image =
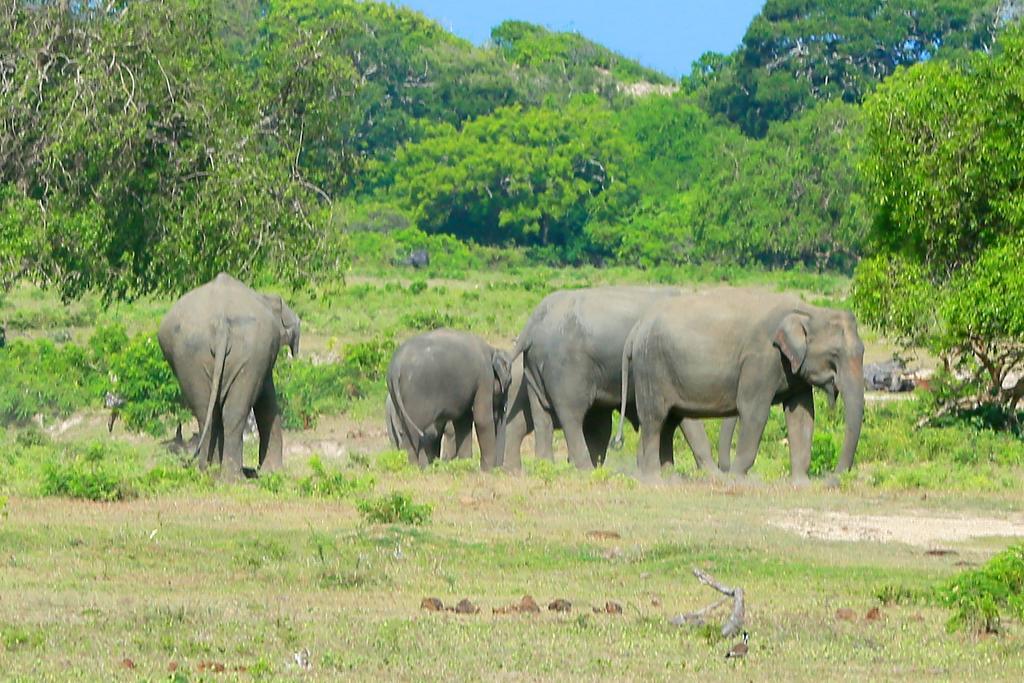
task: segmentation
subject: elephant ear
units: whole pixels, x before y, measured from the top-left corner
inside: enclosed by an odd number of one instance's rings
[[[793,313],[786,316],[782,321],[773,338],[773,343],[788,360],[793,373],[797,373],[803,364],[807,354],[807,332],[801,315]]]
[[[507,394],[511,384],[511,362],[508,354],[502,350],[493,350],[491,359],[494,376],[499,385],[502,395]]]

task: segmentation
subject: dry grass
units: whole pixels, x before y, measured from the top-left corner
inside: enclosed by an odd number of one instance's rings
[[[7,677],[56,680],[165,677],[171,661],[194,678],[206,661],[225,665],[224,679],[272,678],[398,680],[499,678],[520,680],[722,678],[739,668],[746,679],[777,680],[897,678],[1007,678],[1024,677],[1019,626],[996,640],[944,633],[945,611],[926,605],[883,605],[879,622],[864,619],[884,584],[922,590],[966,563],[979,563],[1004,541],[982,538],[948,544],[957,553],[936,557],[910,545],[816,540],[781,530],[770,521],[798,509],[856,513],[932,515],[951,510],[1021,508],[1018,502],[990,495],[976,506],[962,497],[878,496],[865,491],[792,490],[784,484],[738,487],[691,480],[652,488],[568,473],[546,482],[538,478],[405,471],[382,476],[378,490],[404,489],[435,506],[433,522],[424,528],[366,526],[349,503],[277,499],[247,484],[202,497],[162,498],[119,504],[94,504],[51,499],[12,499],[0,528],[0,666]],[[728,645],[704,631],[674,629],[668,617],[708,604],[716,597],[688,574],[695,565],[747,590],[751,654],[743,663],[723,660]],[[528,593],[543,605],[561,596],[574,604],[569,614],[495,615],[491,610],[517,601]],[[420,609],[421,598],[434,595],[450,606],[465,596],[482,609],[478,615],[435,614]],[[593,613],[610,599],[625,606],[622,616]],[[314,668],[303,672],[292,656],[305,648]],[[852,608],[856,621],[837,620],[837,609]],[[615,532],[620,538],[594,538],[594,530]],[[136,669],[121,669],[127,657]]]

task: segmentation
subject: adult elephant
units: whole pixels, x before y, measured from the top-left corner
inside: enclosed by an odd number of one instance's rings
[[[772,404],[780,403],[784,406],[791,457],[791,476],[796,483],[807,482],[814,420],[813,387],[822,388],[832,404],[840,394],[845,407],[845,437],[835,474],[846,472],[852,465],[862,425],[864,402],[862,371],[864,347],[851,312],[808,305],[796,297],[756,291],[726,288],[707,293],[679,297],[648,313],[635,325],[624,347],[622,362],[623,391],[620,398],[624,405],[628,399],[628,378],[633,375],[641,435],[638,465],[642,473],[651,474],[672,457],[672,431],[682,418],[738,417],[740,430],[735,459],[729,467],[732,474],[745,475],[752,466]]]
[[[504,446],[505,405],[511,381],[511,365],[507,353],[493,347],[472,333],[442,329],[422,334],[407,340],[396,351],[389,365],[387,376],[388,392],[396,414],[395,429],[401,429],[400,442],[404,441],[411,461],[425,467],[439,456],[443,428],[446,422],[454,423],[456,452],[465,452],[475,426],[481,454],[481,470],[491,470],[498,464],[498,450]]]
[[[531,419],[534,425],[537,456],[553,460],[553,429],[559,425],[564,433],[571,461],[580,469],[590,469],[604,462],[613,428],[613,412],[619,405],[624,386],[622,379],[622,351],[629,331],[646,310],[663,306],[682,291],[666,287],[610,286],[554,292],[537,306],[525,326],[512,353],[513,359],[523,356]],[[515,441],[511,432],[505,451],[505,468],[514,470],[520,467],[521,436]],[[682,426],[690,439],[708,441],[703,426],[697,421],[688,420]],[[637,420],[632,391],[628,391],[622,413],[636,426]],[[699,465],[708,469],[713,465],[709,455]],[[695,455],[711,451],[709,447],[694,450]]]
[[[160,325],[158,340],[164,356],[178,380],[186,403],[198,420],[201,437],[195,452],[202,470],[216,457],[222,464],[222,477],[236,478],[242,475],[242,436],[250,410],[254,413],[259,434],[259,466],[261,471],[273,471],[282,465],[282,426],[272,373],[280,348],[289,346],[294,357],[299,352],[300,320],[279,296],[259,293],[227,274],[220,273],[211,281],[185,294],[171,308]]]

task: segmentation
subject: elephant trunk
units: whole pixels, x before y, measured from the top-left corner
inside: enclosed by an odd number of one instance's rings
[[[289,339],[289,345],[292,357],[294,358],[298,357],[299,351],[300,332],[298,324],[297,322]]]
[[[862,426],[864,411],[864,385],[862,375],[862,361],[857,358],[853,358],[838,378],[838,389],[843,400],[845,415],[845,434],[842,448],[835,472],[836,477],[852,468],[854,456],[858,443]]]

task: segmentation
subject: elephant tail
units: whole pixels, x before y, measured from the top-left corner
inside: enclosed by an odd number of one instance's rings
[[[418,427],[412,419],[407,410],[402,399],[399,385],[400,383],[399,378],[392,378],[389,374],[387,382],[389,392],[400,419],[405,428],[405,432],[413,449],[418,451],[420,440],[423,436],[423,432]]]
[[[219,327],[215,340],[214,363],[210,394],[206,417],[201,434],[194,453],[194,457],[198,457],[203,444],[210,431],[216,404],[219,399],[228,345],[228,326],[224,321]]]
[[[395,448],[401,448],[401,433],[397,415],[393,400],[389,391],[386,400],[385,415],[386,413],[386,426],[389,438]]]
[[[632,355],[632,350],[635,327],[627,337],[623,349],[621,365],[621,393],[620,412],[618,426],[616,434],[611,444],[612,449],[618,450],[622,448],[624,444],[624,423],[626,418],[629,378],[629,366]]]

